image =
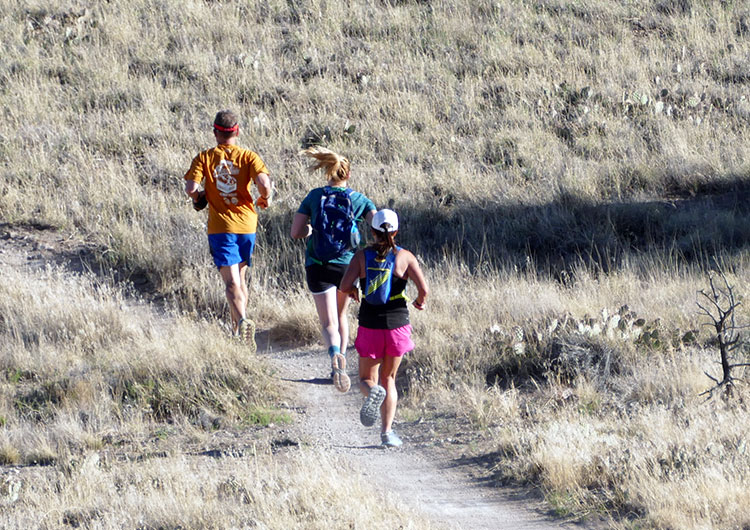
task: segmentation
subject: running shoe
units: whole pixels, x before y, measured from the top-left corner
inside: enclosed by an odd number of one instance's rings
[[[403,445],[402,441],[392,430],[381,434],[381,441],[383,446],[390,447],[399,447]]]
[[[333,383],[336,389],[341,392],[347,392],[350,388],[351,384],[349,376],[346,373],[346,360],[343,354],[340,353],[333,356],[332,360],[333,370],[333,376],[332,374]]]
[[[256,353],[257,348],[255,340],[255,325],[253,321],[248,319],[243,318],[239,321],[238,330],[238,335],[240,339],[244,344],[248,345],[252,353]]]
[[[363,426],[372,426],[379,417],[380,408],[386,396],[386,391],[381,385],[374,385],[370,390],[368,395],[360,411],[360,420]]]

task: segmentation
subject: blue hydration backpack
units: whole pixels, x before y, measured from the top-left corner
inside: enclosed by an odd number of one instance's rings
[[[365,259],[366,273],[364,292],[364,297],[367,302],[373,305],[382,305],[391,300],[391,280],[395,263],[396,253],[389,251],[384,259],[380,260],[376,251],[371,249],[364,250]],[[397,296],[398,297],[403,297],[403,293]],[[396,251],[400,250],[400,247],[396,247]]]
[[[341,256],[349,250],[357,247],[360,241],[360,236],[355,219],[351,197],[353,191],[349,189],[335,189],[326,185],[321,196],[319,209],[313,225],[312,244],[312,256],[323,262],[331,261]]]

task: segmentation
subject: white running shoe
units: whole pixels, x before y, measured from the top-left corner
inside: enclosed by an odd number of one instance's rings
[[[381,433],[381,441],[383,446],[388,447],[399,447],[403,445],[402,441],[392,430],[385,433]]]

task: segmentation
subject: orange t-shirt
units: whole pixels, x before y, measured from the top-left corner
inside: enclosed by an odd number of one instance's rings
[[[207,229],[208,234],[225,233],[243,234],[256,232],[257,224],[257,216],[251,191],[251,187],[259,173],[268,174],[268,170],[259,156],[254,152],[235,145],[222,144],[198,154],[193,160],[189,170],[183,179],[203,183],[209,205]]]

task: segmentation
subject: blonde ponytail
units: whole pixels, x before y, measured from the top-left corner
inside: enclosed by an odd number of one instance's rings
[[[324,169],[327,178],[339,181],[344,181],[348,179],[350,168],[350,164],[349,160],[326,148],[322,147],[311,147],[299,153],[315,160],[308,168],[309,172],[313,172],[319,169]]]

